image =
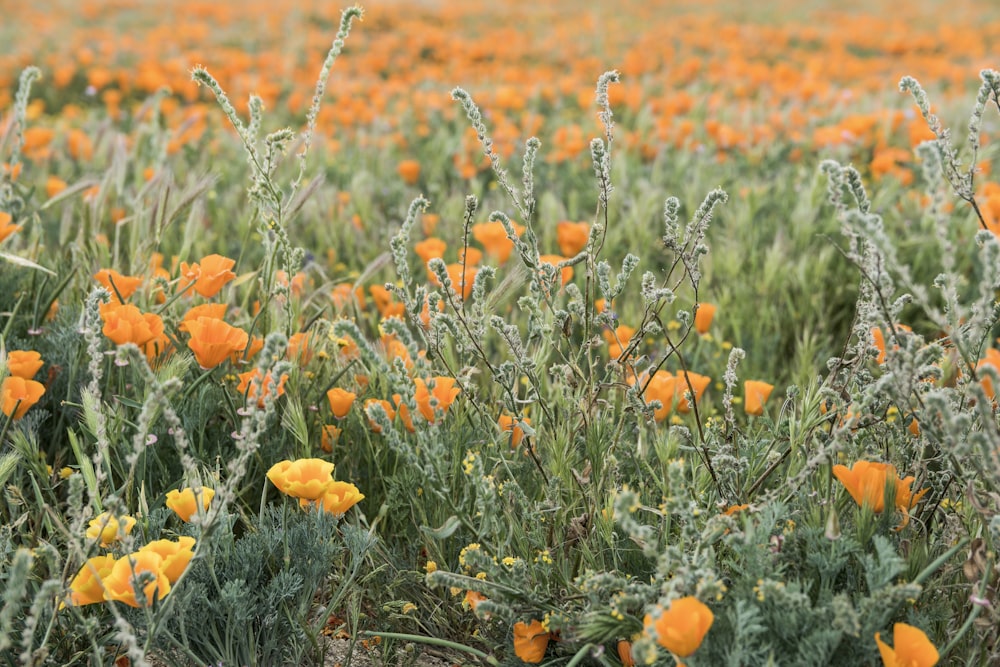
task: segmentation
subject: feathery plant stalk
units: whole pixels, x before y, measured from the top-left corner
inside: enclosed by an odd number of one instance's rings
[[[363,11],[360,6],[356,5],[343,11],[338,32],[324,61],[317,81],[309,110],[307,116],[307,126],[302,135],[302,148],[297,156],[299,160],[299,174],[291,186],[290,200],[299,187],[305,172],[307,155],[311,145],[327,83],[333,66],[343,49],[351,28],[352,22],[363,18]]]
[[[980,72],[981,84],[969,122],[967,138],[971,152],[969,166],[964,168],[952,141],[950,130],[944,126],[938,116],[932,112],[928,96],[917,80],[910,76],[903,77],[898,84],[901,92],[909,92],[931,131],[936,136],[936,146],[941,156],[941,163],[944,174],[958,197],[968,203],[974,211],[983,229],[987,229],[987,223],[976,199],[974,181],[978,166],[978,154],[981,147],[981,125],[986,106],[992,101],[1000,112],[1000,72],[987,69]]]
[[[14,143],[11,149],[9,163],[12,168],[20,163],[21,153],[24,143],[24,133],[26,126],[26,117],[30,94],[33,83],[41,78],[41,70],[37,67],[31,66],[23,70],[20,76],[14,102]]]
[[[13,118],[8,130],[0,139],[0,152],[13,133],[13,141],[7,161],[7,167],[0,171],[0,211],[9,213],[16,218],[24,207],[24,201],[15,184],[15,171],[21,164],[21,153],[24,143],[27,110],[32,84],[41,77],[41,70],[33,65],[23,70],[20,75],[14,99]]]
[[[251,96],[249,104],[250,118],[249,126],[244,124],[218,81],[202,65],[192,69],[192,79],[210,90],[237,133],[247,153],[251,176],[248,194],[255,205],[254,217],[258,219],[265,249],[264,266],[259,279],[262,290],[268,302],[275,297],[283,297],[284,327],[286,337],[292,335],[294,319],[292,300],[289,296],[289,286],[278,284],[277,273],[280,266],[289,282],[301,269],[306,253],[291,243],[286,226],[290,211],[301,207],[303,202],[296,199],[306,167],[306,158],[312,142],[324,92],[334,63],[342,51],[354,20],[363,17],[362,9],[357,5],[342,11],[339,30],[321,68],[307,117],[307,125],[301,136],[302,148],[297,155],[299,171],[286,193],[274,179],[276,170],[295,133],[287,127],[271,133],[264,138],[262,151],[258,137],[262,125],[263,101],[257,96]]]

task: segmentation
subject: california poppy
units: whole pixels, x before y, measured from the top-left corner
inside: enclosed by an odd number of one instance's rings
[[[716,305],[708,303],[699,303],[695,314],[694,323],[697,333],[703,335],[708,333],[714,318],[717,309]]]
[[[132,343],[141,347],[163,333],[164,327],[162,319],[154,313],[143,313],[136,306],[128,304],[121,304],[114,301],[99,306],[100,314],[104,323],[102,330],[105,336],[117,345]]]
[[[0,210],[0,243],[9,236],[21,229],[21,226],[12,223],[12,216],[8,213]]]
[[[67,188],[67,183],[61,179],[53,175],[49,175],[47,179],[45,188],[46,192],[46,196],[50,199],[56,196]]]
[[[572,257],[576,255],[584,249],[589,239],[590,229],[589,223],[585,222],[578,222],[560,221],[556,226],[557,243],[560,249],[561,254],[567,257]]]
[[[285,460],[275,464],[270,468],[267,474],[268,479],[283,493],[296,498],[308,500],[316,500],[322,497],[333,482],[332,475],[334,468],[334,464],[325,460],[312,458],[294,460]]]
[[[384,410],[390,423],[395,419],[395,410],[390,402],[382,399],[367,399],[364,404],[364,410],[366,414],[370,405],[376,404],[380,405]],[[374,433],[382,433],[382,427],[369,417],[369,425]]]
[[[856,461],[850,469],[842,465],[833,465],[833,474],[844,486],[859,506],[869,506],[875,514],[883,512],[885,507],[884,500],[887,485],[892,483],[895,487],[894,506],[904,514],[904,520],[900,527],[905,526],[909,521],[908,511],[914,507],[929,489],[923,489],[915,494],[911,492],[911,486],[915,479],[912,475],[902,479],[898,478],[896,468],[891,464],[876,462]]]
[[[176,540],[160,539],[148,543],[140,549],[138,553],[144,553],[149,552],[157,554],[161,557],[160,571],[172,585],[178,580],[191,561],[194,555],[195,538],[188,536],[181,536]]]
[[[414,383],[416,387],[415,398],[419,411],[428,422],[433,423],[437,414],[445,415],[461,389],[455,386],[456,380],[450,377],[438,376],[432,379],[433,388],[429,389],[427,383],[421,378],[415,378]],[[432,398],[436,400],[436,405],[432,405]]]
[[[92,276],[111,294],[112,300],[121,303],[132,295],[143,282],[141,277],[123,275],[112,269],[102,269]]]
[[[922,630],[904,623],[895,623],[893,629],[893,647],[889,647],[880,639],[880,632],[874,635],[882,659],[886,667],[932,667],[937,664],[939,657],[938,651]]]
[[[100,546],[106,547],[130,534],[136,523],[136,519],[126,515],[119,517],[105,511],[90,521],[86,533],[87,539],[99,541]]]
[[[876,359],[876,363],[883,364],[886,359],[886,352],[885,337],[881,328],[877,327],[872,327],[871,333],[875,347],[877,348],[879,353]],[[896,331],[911,332],[911,327],[903,324],[895,324]]]
[[[265,374],[263,381],[259,381],[261,388],[260,394],[258,397],[257,380],[260,376],[259,368],[254,368],[250,371],[238,374],[240,381],[236,391],[245,397],[248,403],[256,399],[258,407],[263,408],[265,404],[264,399],[274,392],[275,396],[282,396],[285,391],[284,387],[288,378],[288,374],[282,374],[275,388],[271,371]]]
[[[539,620],[533,619],[530,623],[518,622],[513,625],[513,644],[515,653],[522,661],[533,664],[541,662],[552,635],[547,631]]]
[[[187,331],[191,335],[188,345],[202,369],[214,368],[232,356],[242,354],[250,341],[247,333],[241,329],[233,326],[220,319],[209,317],[201,316],[186,323]]]
[[[524,431],[518,424],[524,423],[530,426],[531,422],[530,418],[524,417],[517,419],[509,415],[503,414],[498,417],[498,424],[502,432],[511,432],[511,447],[516,448],[520,443],[524,435]]]
[[[608,350],[610,359],[615,360],[619,359],[632,338],[636,332],[635,328],[624,325],[620,325],[613,330],[604,330],[603,335],[608,345]]]
[[[45,388],[40,382],[11,375],[4,378],[0,387],[0,411],[14,420],[20,420],[30,408],[37,403],[45,392]]]
[[[400,162],[397,167],[397,172],[406,184],[413,185],[418,181],[421,169],[420,163],[416,160],[411,159],[407,159]]]
[[[748,380],[744,382],[744,406],[745,412],[749,415],[761,416],[764,410],[764,405],[774,388],[774,386],[766,382],[753,380]]]
[[[979,369],[985,366],[991,366],[995,372],[1000,373],[1000,350],[991,347],[986,350],[985,357],[978,361],[976,368]],[[995,390],[992,380],[989,375],[982,373],[980,379],[980,383],[987,397],[991,399],[995,399]]]
[[[236,274],[231,270],[235,265],[235,260],[216,254],[211,254],[201,259],[199,263],[188,264],[185,262],[181,262],[181,277],[178,287],[180,291],[184,291],[192,282],[194,291],[205,298],[212,298],[219,292],[224,285],[235,278]]]
[[[714,615],[708,607],[694,596],[688,596],[673,600],[667,609],[658,608],[657,612],[645,616],[644,623],[645,633],[650,636],[661,646],[677,656],[683,658],[692,655],[701,645],[704,638],[714,621]]]
[[[116,560],[115,556],[107,555],[99,555],[90,558],[81,568],[70,583],[69,605],[80,606],[104,602],[104,589],[103,579],[110,575]]]
[[[321,437],[321,442],[320,446],[321,450],[327,453],[331,453],[333,450],[333,446],[337,441],[342,433],[342,429],[332,424],[326,424],[322,426]]]
[[[183,316],[181,321],[178,325],[178,331],[187,332],[187,323],[200,317],[206,317],[214,319],[223,319],[228,308],[227,304],[221,303],[208,303],[195,306],[187,310]]]
[[[326,393],[332,412],[336,418],[341,419],[347,415],[356,398],[356,394],[341,388],[333,388]]]
[[[503,224],[499,221],[491,222],[477,223],[471,226],[472,235],[483,247],[488,255],[494,258],[498,264],[502,264],[506,262],[514,248],[514,243],[508,236]],[[524,232],[525,227],[512,222],[515,231],[518,236]]]
[[[207,510],[215,493],[214,489],[202,486],[197,488],[191,487],[180,489],[174,489],[167,492],[166,497],[166,506],[177,514],[182,521],[189,522],[196,513],[199,501],[203,509]]]
[[[16,350],[7,352],[6,368],[7,367],[8,374],[26,379],[32,379],[44,364],[39,352],[31,350]]]
[[[548,264],[555,268],[558,264],[566,260],[566,257],[558,255],[542,255],[538,258],[540,264]],[[563,286],[571,280],[573,275],[573,266],[565,266],[560,270],[561,284]]]
[[[133,607],[139,607],[135,586],[143,573],[149,573],[154,576],[142,588],[147,606],[152,605],[154,599],[162,599],[170,592],[171,586],[169,579],[162,570],[163,557],[153,551],[140,551],[118,559],[109,573],[103,580],[105,599],[122,602]]]
[[[414,244],[414,250],[422,261],[425,267],[430,260],[436,258],[443,258],[447,247],[447,243],[439,238],[431,237]],[[428,270],[428,275],[431,275]]]
[[[315,500],[315,505],[320,507],[323,511],[338,517],[342,516],[353,506],[365,498],[365,497],[354,484],[335,480],[330,483],[321,497]],[[311,503],[304,498],[300,500],[300,506],[307,506]]]

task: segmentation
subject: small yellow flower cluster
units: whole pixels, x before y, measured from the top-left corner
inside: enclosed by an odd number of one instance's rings
[[[535,559],[535,563],[552,564],[554,562],[548,549],[539,551]]]
[[[474,473],[474,468],[477,457],[477,453],[470,450],[466,455],[462,462],[463,471],[466,476],[470,476]]]
[[[460,551],[459,558],[459,563],[462,567],[467,569],[471,567],[467,562],[467,556],[472,552],[477,552],[481,550],[481,545],[478,543],[471,543]]]

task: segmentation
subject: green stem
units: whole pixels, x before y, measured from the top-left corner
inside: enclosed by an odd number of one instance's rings
[[[374,636],[383,637],[389,639],[396,639],[449,648],[471,654],[485,661],[489,664],[499,667],[501,663],[494,657],[480,650],[450,641],[442,639],[417,635],[398,633],[367,631],[363,631],[359,634],[366,636]]]
[[[982,611],[983,607],[977,604],[973,604],[973,607],[968,617],[946,646],[939,653],[939,659],[942,660],[953,650],[971,628],[977,617]],[[990,574],[993,570],[993,562],[990,562],[981,581],[976,594],[978,597],[982,597],[987,587],[987,584],[990,578]]]
[[[187,389],[181,399],[181,405],[186,404],[193,391],[208,378],[211,376],[214,369],[207,369],[204,373],[199,376]]]
[[[588,643],[581,648],[566,665],[566,667],[574,667],[580,663],[588,654],[595,645]]]
[[[962,539],[954,546],[935,560],[922,571],[917,576],[912,582],[921,585],[938,569],[948,560],[969,543],[968,537]]]

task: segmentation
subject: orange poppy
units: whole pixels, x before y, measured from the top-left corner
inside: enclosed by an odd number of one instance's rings
[[[335,465],[330,462],[316,458],[306,458],[292,461],[285,460],[275,464],[268,470],[267,477],[282,493],[296,498],[308,500],[316,500],[322,497],[333,482],[332,475]]]
[[[45,188],[47,197],[50,199],[56,196],[67,188],[67,183],[61,179],[53,175],[48,175]]]
[[[548,645],[551,639],[551,634],[545,630],[541,622],[534,618],[530,623],[518,622],[513,625],[513,644],[515,653],[523,662],[534,664],[540,663],[543,659]]]
[[[530,426],[531,422],[530,418],[524,417],[517,419],[509,415],[503,414],[498,417],[498,424],[502,432],[508,432],[512,433],[511,438],[511,448],[516,448],[523,439],[524,433],[519,424],[523,422]]]
[[[437,414],[445,415],[456,397],[462,389],[455,387],[456,380],[450,377],[438,376],[432,379],[434,389],[429,389],[426,382],[421,378],[415,378],[414,383],[416,387],[415,398],[418,408],[423,417],[430,423],[434,423]]]
[[[110,555],[100,555],[92,557],[83,565],[70,583],[70,594],[68,603],[73,606],[80,606],[105,602],[103,579],[110,574],[116,561],[115,557]]]
[[[849,468],[842,465],[833,466],[833,474],[844,486],[859,506],[869,506],[875,514],[883,512],[885,507],[884,501],[887,485],[892,484],[895,488],[894,506],[905,516],[899,528],[908,524],[909,518],[908,511],[914,507],[929,489],[923,489],[915,494],[911,491],[911,486],[915,479],[912,475],[902,479],[898,478],[896,468],[891,464],[877,462],[857,461]]]
[[[491,222],[477,223],[471,226],[472,235],[483,247],[488,255],[493,258],[500,264],[504,264],[508,259],[515,246],[513,241],[508,236],[502,223],[498,221]],[[518,236],[525,231],[525,227],[511,221],[514,229]]]
[[[475,614],[478,606],[482,601],[489,600],[486,596],[476,591],[469,590],[466,593],[462,603],[463,608],[471,610]]]
[[[369,287],[369,291],[381,316],[383,319],[395,316],[402,318],[405,314],[405,308],[404,304],[395,300],[392,292],[381,285],[373,285]]]
[[[288,359],[297,361],[303,365],[308,364],[312,356],[312,352],[310,348],[311,336],[310,332],[297,332],[289,337],[288,341],[287,354]]]
[[[342,516],[353,506],[365,498],[365,497],[354,484],[341,481],[332,481],[328,486],[324,494],[313,503],[304,498],[300,500],[300,505],[304,507],[314,504],[326,512],[338,517]]]
[[[341,419],[345,417],[349,412],[356,398],[356,394],[341,388],[333,388],[328,391],[326,395],[330,404],[331,410],[336,418]]]
[[[427,264],[431,259],[443,257],[447,248],[447,243],[439,238],[431,237],[414,244],[414,250],[422,262],[430,277],[431,273],[427,268]]]
[[[696,332],[702,335],[708,333],[714,318],[717,308],[714,304],[706,303],[699,303],[695,316],[694,321]]]
[[[874,635],[880,654],[886,667],[933,667],[940,660],[939,652],[923,631],[913,626],[903,623],[895,623],[893,629],[893,647],[890,647],[881,640],[880,633]]]
[[[984,366],[989,366],[993,368],[995,372],[1000,373],[1000,351],[995,348],[988,348],[983,359],[979,360],[976,367],[978,369]],[[981,374],[980,383],[987,397],[991,399],[995,399],[995,390],[992,380],[988,374]]]
[[[479,249],[470,246],[462,250],[459,255],[459,263],[464,263],[468,266],[474,266],[479,264],[483,257],[483,253]]]
[[[147,573],[153,576],[142,588],[147,606],[152,605],[154,599],[162,599],[170,592],[171,586],[169,579],[162,570],[163,557],[153,551],[141,551],[121,558],[115,563],[110,572],[103,580],[105,600],[119,601],[133,607],[140,607],[134,586],[141,579],[140,574]]]
[[[747,414],[758,416],[763,415],[764,405],[774,388],[771,384],[762,381],[748,380],[744,382],[744,409]]]
[[[4,378],[0,387],[0,411],[14,420],[20,420],[30,408],[37,403],[45,392],[45,388],[40,382],[11,375]]]
[[[282,374],[280,378],[276,389],[273,387],[274,383],[272,375],[269,371],[261,384],[260,398],[257,397],[257,387],[254,380],[260,377],[260,372],[258,368],[254,368],[250,371],[237,374],[240,380],[237,390],[238,394],[245,396],[247,403],[256,399],[258,407],[264,408],[264,399],[270,395],[273,389],[277,396],[282,396],[285,391],[284,387],[288,378],[288,374]]]
[[[321,450],[327,453],[331,453],[333,450],[333,446],[339,439],[342,429],[332,424],[326,424],[322,426],[321,439]]]
[[[12,215],[6,212],[0,211],[0,243],[9,236],[21,229],[21,225],[16,225],[12,223]]]
[[[182,536],[175,540],[163,539],[152,541],[143,546],[137,553],[154,553],[160,556],[162,560],[160,567],[160,571],[172,585],[178,580],[188,566],[194,555],[195,538],[188,536]]]
[[[7,352],[6,367],[10,375],[20,377],[26,379],[32,379],[44,364],[39,352],[30,350],[16,350]]]
[[[129,343],[142,347],[163,333],[164,327],[162,319],[154,313],[143,313],[136,306],[113,301],[99,306],[100,314],[104,323],[102,330],[105,336],[117,345]]]
[[[627,345],[636,332],[635,328],[624,325],[619,325],[614,331],[606,330],[601,333],[607,342],[610,359],[614,360],[618,360]]]
[[[714,621],[714,615],[708,607],[694,596],[686,596],[672,601],[667,609],[659,607],[657,612],[644,616],[644,632],[661,646],[677,656],[683,658],[690,656],[701,646],[704,638]]]
[[[220,320],[224,318],[228,305],[223,303],[206,303],[191,308],[183,315],[182,320],[178,325],[178,330],[182,332],[188,332],[187,323],[200,317],[206,317]]]
[[[560,221],[556,226],[557,245],[559,246],[561,254],[567,257],[573,257],[582,251],[586,246],[589,240],[590,230],[590,224],[586,222],[578,222]]]
[[[399,416],[408,432],[412,433],[416,430],[412,420],[408,405],[404,403],[400,394],[393,394],[392,398]]]
[[[701,397],[711,381],[709,377],[691,372],[683,372],[675,377],[669,371],[659,370],[653,376],[646,388],[645,394],[647,403],[655,399],[660,401],[662,406],[654,411],[654,418],[658,421],[663,421],[673,410],[675,406],[679,413],[688,413],[691,408],[685,395],[689,390],[688,379],[694,391],[695,403],[699,402]]]
[[[167,492],[165,505],[172,510],[185,522],[189,522],[197,512],[199,498],[203,509],[207,511],[215,493],[214,489],[202,486],[197,488],[191,487],[180,489],[174,489]]]
[[[137,289],[142,283],[143,279],[139,277],[123,275],[112,269],[102,269],[92,276],[111,294],[112,300],[120,303],[129,298]]]
[[[879,353],[876,359],[876,363],[883,364],[886,359],[886,350],[884,332],[878,327],[873,327],[871,330],[871,334],[873,338],[875,347],[878,349]],[[911,332],[913,330],[909,326],[901,324],[896,324],[895,328],[899,331]]]
[[[420,164],[417,160],[411,159],[407,159],[400,162],[397,167],[397,172],[406,184],[411,185],[416,184],[419,178],[421,170]]]
[[[184,291],[192,282],[194,291],[205,298],[212,298],[219,292],[224,285],[235,278],[236,274],[231,270],[235,265],[235,260],[216,254],[212,254],[202,258],[201,262],[188,265],[185,261],[180,264],[181,277],[178,286],[179,291]]]
[[[201,316],[187,322],[187,331],[191,335],[188,345],[202,369],[215,368],[227,359],[235,355],[241,355],[247,347],[249,340],[249,336],[244,330],[233,326],[220,319],[209,317]]]

